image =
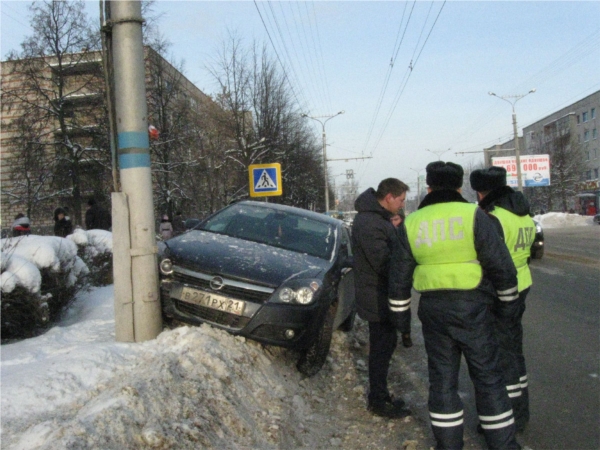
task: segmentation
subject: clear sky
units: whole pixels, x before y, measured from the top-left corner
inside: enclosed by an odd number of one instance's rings
[[[344,114],[329,120],[326,126],[328,159],[336,159],[372,156],[370,160],[329,161],[330,173],[339,185],[344,182],[346,169],[353,169],[361,190],[376,185],[382,178],[394,176],[416,185],[416,173],[438,157],[425,149],[439,153],[449,149],[441,158],[466,165],[483,161],[482,153],[454,154],[458,152],[475,152],[512,138],[511,105],[487,94],[492,91],[501,96],[523,94],[535,87],[537,91],[516,103],[519,129],[600,89],[600,1],[436,1],[418,1],[414,2],[338,1],[293,2],[289,1],[219,1],[158,1],[154,8],[163,15],[158,25],[165,37],[172,42],[171,55],[175,61],[185,61],[185,75],[207,94],[215,93],[216,85],[205,68],[210,65],[229,30],[233,30],[250,44],[253,40],[266,43],[273,51],[273,42],[303,111],[312,116],[328,116],[344,110]],[[29,34],[27,2],[1,1],[1,54],[3,58]],[[88,8],[91,16],[97,18],[99,2],[89,1]],[[321,125],[311,120],[320,136]]]

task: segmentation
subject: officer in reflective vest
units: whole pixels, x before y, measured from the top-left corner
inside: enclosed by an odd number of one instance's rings
[[[496,319],[496,330],[500,346],[500,360],[505,379],[507,391],[513,406],[517,431],[522,431],[529,419],[529,405],[528,382],[523,347],[523,334],[522,319],[525,308],[525,300],[532,284],[531,273],[529,269],[530,249],[535,237],[535,224],[530,216],[530,205],[521,192],[516,192],[506,184],[506,170],[501,167],[492,167],[473,171],[470,176],[471,187],[477,192],[480,207],[498,219],[500,225],[499,230],[510,253],[517,270],[519,297],[510,308],[501,308],[501,301],[496,301],[492,310]]]
[[[464,354],[475,390],[477,411],[487,444],[492,449],[521,449],[516,440],[513,413],[499,364],[498,354],[499,350],[493,327],[494,320],[489,308],[497,297],[508,306],[518,298],[516,270],[509,253],[490,218],[477,205],[468,203],[460,193],[464,173],[462,167],[450,162],[435,161],[427,166],[428,195],[423,199],[417,211],[409,215],[398,230],[400,245],[393,250],[390,270],[389,307],[392,312],[410,303],[412,286],[421,293],[418,312],[427,351],[430,389],[428,405],[433,433],[437,442],[436,449],[463,449],[463,405],[458,393],[458,377],[461,359]]]

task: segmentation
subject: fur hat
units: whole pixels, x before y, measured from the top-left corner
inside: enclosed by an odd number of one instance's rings
[[[472,189],[478,192],[488,192],[500,187],[506,186],[507,182],[506,181],[507,172],[503,167],[493,166],[486,169],[479,169],[472,172],[470,176],[470,182]]]
[[[435,161],[427,165],[426,170],[426,181],[428,186],[446,189],[457,189],[462,187],[464,171],[460,165],[450,162]]]

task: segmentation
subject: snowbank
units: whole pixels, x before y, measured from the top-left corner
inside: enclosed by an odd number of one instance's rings
[[[294,367],[295,360],[279,349],[266,350],[258,344],[210,327],[186,327],[164,332],[156,339],[142,344],[115,343],[114,338],[113,286],[106,286],[80,297],[62,323],[42,336],[3,346],[1,355],[2,395],[2,443],[13,449],[61,448],[219,448],[227,441],[227,448],[281,448],[282,440],[293,439],[295,431],[284,424],[297,424],[308,411],[300,397],[283,399],[302,388],[302,378]],[[281,363],[289,366],[289,371],[281,371]]]
[[[587,226],[594,225],[592,216],[583,216],[576,214],[552,212],[541,215],[534,216],[534,220],[538,221],[541,224],[542,228],[561,228],[581,226]]]

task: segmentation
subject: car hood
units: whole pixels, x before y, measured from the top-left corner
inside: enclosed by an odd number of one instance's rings
[[[193,230],[180,236],[171,239],[166,242],[167,251],[174,264],[205,273],[245,280],[254,283],[276,287],[289,278],[319,278],[321,273],[331,267],[331,262],[320,258],[263,244],[205,231]]]

